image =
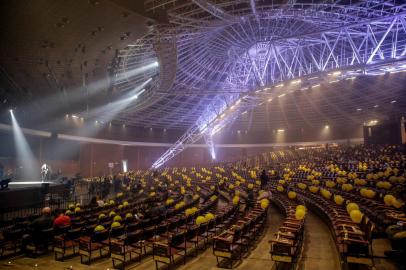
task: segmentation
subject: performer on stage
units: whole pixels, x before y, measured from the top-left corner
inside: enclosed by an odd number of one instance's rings
[[[41,176],[42,182],[47,181],[51,180],[50,179],[51,173],[51,169],[45,162],[41,167]]]

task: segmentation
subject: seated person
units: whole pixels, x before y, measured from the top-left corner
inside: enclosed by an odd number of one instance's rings
[[[31,222],[31,223],[28,228],[28,234],[25,234],[22,239],[22,250],[24,251],[28,250],[26,248],[29,243],[39,241],[41,240],[42,231],[52,228],[53,228],[53,223],[54,221],[51,215],[51,208],[49,207],[44,207],[42,210],[42,215]]]
[[[55,216],[54,225],[55,227],[60,228],[66,227],[71,225],[71,218],[63,213],[64,212],[59,209],[58,208],[55,212]]]
[[[30,227],[30,229],[33,233],[40,232],[42,231],[53,227],[53,218],[51,215],[51,208],[49,207],[44,207],[42,210],[42,215],[36,219],[32,221],[32,222],[29,227]]]

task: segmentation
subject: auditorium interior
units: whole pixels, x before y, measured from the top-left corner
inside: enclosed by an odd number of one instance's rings
[[[2,0],[0,4],[0,269],[43,270],[67,269],[200,270],[230,269],[277,270],[406,270],[406,0]]]

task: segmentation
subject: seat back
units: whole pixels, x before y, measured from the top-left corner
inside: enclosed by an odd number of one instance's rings
[[[92,241],[95,242],[101,242],[107,239],[108,239],[109,235],[109,230],[107,229],[104,230],[96,232],[93,233],[92,237]]]
[[[170,243],[169,241],[170,246],[174,247],[182,245],[185,241],[185,232],[175,233],[170,239]]]

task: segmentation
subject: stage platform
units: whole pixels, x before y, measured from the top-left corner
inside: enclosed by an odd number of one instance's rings
[[[68,192],[67,186],[59,180],[54,182],[28,181],[21,181],[13,180],[9,185],[7,189],[0,191],[0,211],[9,211],[13,209],[20,209],[26,207],[32,207],[36,205],[40,205],[44,202],[46,194],[59,195],[62,197]]]
[[[42,185],[43,184],[56,185],[60,184],[61,183],[51,182],[32,181],[13,181],[9,183],[8,190],[12,190],[17,189],[31,187],[38,187]]]

